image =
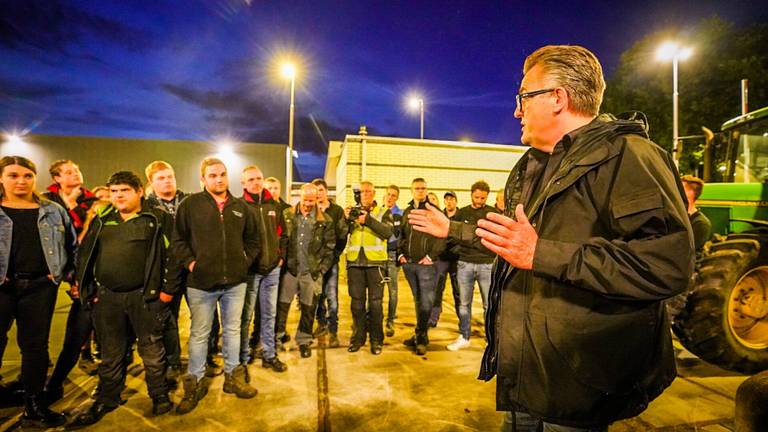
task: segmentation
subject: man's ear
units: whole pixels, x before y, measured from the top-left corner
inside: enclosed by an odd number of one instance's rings
[[[553,92],[554,96],[553,101],[553,111],[557,114],[564,112],[568,107],[570,103],[570,99],[568,94],[566,90],[562,87],[557,87]]]

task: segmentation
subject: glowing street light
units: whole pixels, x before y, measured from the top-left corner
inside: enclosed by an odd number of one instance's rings
[[[677,166],[679,157],[678,153],[679,151],[678,116],[678,98],[679,94],[678,89],[678,64],[680,60],[686,60],[691,56],[693,52],[692,48],[679,46],[676,42],[666,42],[659,47],[656,54],[657,59],[661,61],[672,61],[673,67],[673,157]]]
[[[290,63],[284,63],[281,67],[281,72],[284,77],[290,80],[291,85],[290,96],[289,127],[288,151],[286,154],[286,184],[285,188],[289,199],[292,189],[292,178],[293,164],[292,157],[294,152],[293,149],[294,127],[294,109],[295,87],[296,69],[294,64]]]
[[[424,140],[424,99],[420,96],[410,96],[407,101],[409,109],[412,111],[420,111],[420,139]]]

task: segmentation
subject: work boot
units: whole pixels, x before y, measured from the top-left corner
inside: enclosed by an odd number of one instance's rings
[[[22,426],[40,428],[46,429],[60,426],[66,423],[66,417],[62,414],[49,410],[40,395],[34,395],[25,397],[25,410],[22,419]]]
[[[62,385],[46,385],[41,396],[44,403],[48,406],[61,399],[64,393]]]
[[[205,376],[211,378],[221,375],[223,373],[223,369],[216,361],[214,357],[211,356],[207,358],[205,369]]]
[[[318,337],[324,334],[328,331],[327,325],[323,324],[319,324],[316,328],[313,333],[313,337],[317,338]]]
[[[246,363],[250,364],[254,363],[256,359],[263,359],[263,352],[264,350],[263,345],[259,344],[258,345],[252,348],[251,351],[248,362]]]
[[[307,358],[311,357],[311,349],[309,345],[310,344],[301,344],[303,345],[299,345],[300,356],[303,358]]]
[[[395,332],[394,327],[394,323],[391,321],[387,321],[386,324],[386,329],[385,333],[387,337],[391,337],[394,336]]]
[[[329,344],[328,343],[329,348],[337,348],[341,345],[340,344],[337,333],[330,333]]]
[[[188,374],[182,377],[182,381],[184,390],[184,395],[176,410],[177,414],[185,414],[191,412],[203,398],[207,393],[208,389],[208,381],[204,378],[198,381],[194,375]]]
[[[225,373],[225,380],[223,388],[224,393],[235,394],[238,398],[247,399],[253,398],[258,394],[258,390],[256,388],[252,387],[245,382],[246,370],[245,366],[239,365],[229,374]]]
[[[405,340],[403,343],[405,346],[411,348],[415,348],[417,345],[417,339],[415,335],[410,338]]]
[[[173,408],[173,404],[169,398],[167,394],[153,398],[153,402],[152,415],[157,416],[164,414],[168,412]]]
[[[287,365],[281,361],[277,356],[276,356],[271,359],[267,360],[268,359],[262,359],[262,367],[265,368],[271,369],[276,372],[283,372],[287,370]]]
[[[97,375],[98,369],[98,364],[92,356],[88,353],[82,355],[78,362],[78,366],[86,375],[93,376]]]
[[[71,426],[78,427],[93,425],[99,421],[108,413],[116,409],[116,406],[110,406],[106,405],[102,402],[96,401],[87,410],[76,417]]]

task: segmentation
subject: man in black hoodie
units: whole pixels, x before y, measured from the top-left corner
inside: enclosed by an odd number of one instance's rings
[[[253,398],[258,391],[246,383],[247,369],[239,363],[242,314],[245,296],[247,272],[259,252],[258,234],[253,213],[244,201],[233,196],[228,189],[227,169],[221,159],[207,158],[201,162],[201,179],[206,190],[190,195],[180,205],[177,213],[174,237],[174,251],[180,265],[189,271],[187,282],[187,299],[191,314],[190,325],[188,374],[183,377],[184,397],[176,411],[181,414],[190,412],[207,392],[207,384],[203,382],[208,344],[214,311],[220,303],[223,338],[224,371],[225,375],[224,393],[233,393],[240,398]]]
[[[244,187],[243,198],[253,211],[260,245],[260,254],[249,270],[248,274],[246,294],[242,317],[241,330],[240,363],[245,364],[252,360],[249,348],[248,332],[251,320],[256,311],[258,318],[254,323],[254,332],[258,332],[262,348],[262,366],[280,372],[287,370],[287,366],[277,357],[274,334],[279,282],[281,268],[284,263],[288,238],[283,215],[279,210],[279,206],[268,191],[263,187],[264,179],[262,171],[256,166],[248,166],[242,171],[241,183]]]
[[[445,241],[428,234],[414,230],[410,224],[403,224],[401,236],[398,245],[398,258],[412,291],[416,308],[417,322],[414,336],[403,342],[406,346],[414,348],[417,355],[422,355],[426,354],[428,343],[428,323],[434,302],[437,282],[436,261],[445,247]],[[427,182],[422,178],[415,178],[412,182],[411,190],[413,198],[403,215],[403,220],[407,220],[409,213],[415,209],[425,209],[427,198]]]

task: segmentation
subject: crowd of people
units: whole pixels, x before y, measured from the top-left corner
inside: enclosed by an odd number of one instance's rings
[[[286,372],[287,366],[277,355],[291,337],[285,327],[293,299],[298,299],[300,318],[293,338],[303,359],[311,356],[314,339],[327,332],[329,348],[338,347],[338,264],[346,262],[353,328],[347,351],[357,352],[368,342],[372,355],[381,354],[385,336],[394,337],[397,312],[398,271],[402,267],[417,304],[416,334],[403,342],[421,356],[426,354],[429,328],[437,325],[446,278],[450,275],[461,336],[446,348],[454,351],[469,346],[471,308],[476,281],[486,306],[493,255],[477,238],[450,243],[413,229],[402,221],[412,209],[424,209],[429,198],[425,179],[416,177],[410,186],[413,198],[403,213],[397,205],[401,188],[389,184],[380,204],[375,199],[375,184],[363,180],[355,191],[355,204],[344,209],[329,198],[327,182],[320,178],[301,186],[299,202],[293,207],[280,198],[280,183],[275,177],[265,178],[259,166],[247,166],[241,173],[242,196],[236,197],[231,192],[227,167],[219,158],[203,159],[200,169],[202,192],[187,194],[178,189],[172,165],[156,160],[145,168],[145,182],[133,171],[115,172],[104,185],[87,190],[79,166],[72,160],[58,160],[48,168],[53,182],[41,196],[36,191],[37,170],[33,162],[21,156],[7,156],[0,163],[3,201],[0,219],[10,228],[6,286],[20,287],[6,303],[3,346],[12,321],[16,319],[23,362],[20,383],[24,384],[25,423],[46,426],[60,425],[66,419],[47,407],[62,397],[64,382],[76,364],[99,377],[90,408],[73,420],[76,425],[92,425],[123,402],[120,397],[135,346],[143,362],[154,416],[171,411],[170,386],[180,381],[185,393],[175,410],[181,414],[192,411],[208,391],[208,378],[225,374],[223,391],[241,398],[253,398],[258,392],[250,383],[248,365],[257,360],[273,372]],[[59,282],[68,281],[73,301],[67,319],[64,343],[48,378],[48,337]],[[502,210],[485,205],[491,188],[480,180],[471,186],[472,204],[458,210],[455,191],[444,193],[445,215],[474,225],[486,212]],[[187,371],[182,370],[178,321],[182,299],[186,299],[190,314]],[[385,285],[390,297],[386,318],[383,306]],[[30,329],[29,316],[46,316]],[[223,366],[216,362],[220,344]],[[38,212],[47,216],[35,223]],[[56,250],[53,262],[47,251]]]
[[[639,414],[670,385],[676,374],[665,301],[684,291],[690,282],[695,252],[693,222],[698,236],[706,236],[709,225],[694,204],[704,185],[696,178],[681,179],[670,155],[650,140],[642,117],[599,114],[605,84],[600,63],[592,52],[580,46],[545,46],[526,58],[514,116],[522,123],[522,143],[531,147],[512,170],[493,207],[486,204],[491,187],[482,180],[471,185],[471,204],[458,209],[456,192],[445,192],[443,211],[422,177],[411,180],[412,199],[402,213],[398,207],[399,187],[389,185],[380,205],[374,198],[375,185],[364,180],[355,194],[355,204],[343,209],[328,198],[328,185],[321,179],[302,185],[299,202],[292,207],[280,199],[280,184],[251,165],[241,172],[242,198],[232,196],[226,165],[218,159],[203,159],[199,172],[204,191],[187,195],[177,190],[171,165],[157,160],[146,168],[147,194],[140,176],[126,170],[112,174],[103,189],[86,190],[76,163],[59,160],[49,168],[54,183],[42,197],[36,193],[36,165],[21,156],[1,158],[0,258],[2,338],[15,318],[21,350],[25,423],[46,427],[65,423],[64,416],[47,408],[62,395],[62,383],[92,336],[98,344],[101,358],[93,405],[73,420],[74,425],[92,425],[123,402],[120,395],[135,344],[144,364],[155,416],[172,410],[168,383],[179,378],[185,393],[175,410],[182,415],[193,410],[208,391],[208,378],[224,373],[223,391],[244,399],[256,396],[247,365],[260,358],[262,366],[281,373],[288,368],[278,357],[279,347],[291,339],[285,324],[293,299],[298,298],[301,319],[293,337],[302,358],[312,357],[312,339],[327,331],[330,347],[338,347],[338,276],[342,253],[346,261],[353,328],[347,351],[358,352],[368,340],[371,354],[381,354],[384,338],[395,336],[398,269],[402,268],[417,307],[415,332],[403,342],[418,355],[426,355],[430,328],[438,324],[446,281],[450,279],[459,323],[459,337],[446,348],[457,351],[469,346],[472,299],[476,282],[483,300],[486,341],[479,379],[496,379],[496,408],[506,412],[503,431],[606,431],[612,422]],[[68,280],[74,301],[67,320],[65,341],[52,375],[47,378],[48,338],[58,284]],[[177,317],[182,296],[190,307],[189,365],[183,374]],[[382,304],[385,284],[390,294],[387,315]],[[214,359],[221,334],[222,367]]]

